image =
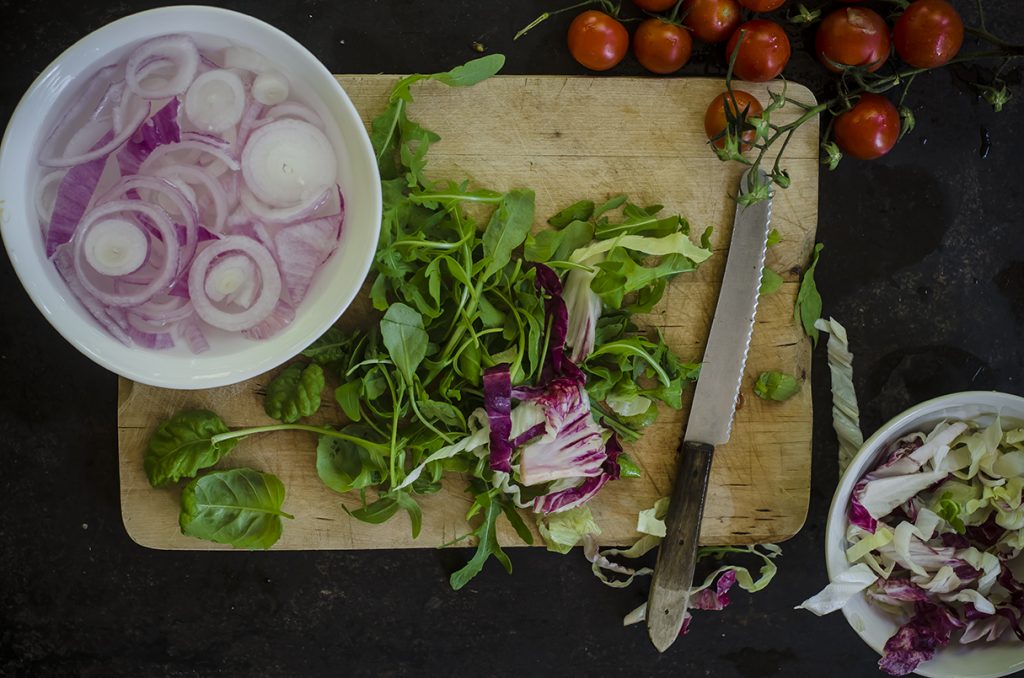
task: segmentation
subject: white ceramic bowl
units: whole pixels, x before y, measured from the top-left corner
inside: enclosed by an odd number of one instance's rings
[[[983,426],[990,424],[996,416],[1000,416],[1004,427],[1024,425],[1024,398],[999,392],[963,392],[940,397],[917,405],[898,415],[881,427],[866,441],[843,475],[831,505],[826,532],[826,562],[830,581],[851,567],[845,556],[847,545],[845,535],[848,524],[846,513],[853,487],[860,478],[877,464],[884,449],[892,440],[916,431],[927,431],[944,419],[971,420]],[[955,642],[937,652],[933,659],[920,665],[915,673],[930,678],[997,678],[1024,669],[1024,645],[1013,636],[1013,640],[1001,640],[995,643],[978,642],[963,646]],[[843,612],[850,624],[868,645],[881,654],[886,642],[900,627],[893,618],[869,603],[863,594],[859,594],[845,605]]]
[[[194,389],[234,384],[270,369],[295,356],[333,324],[353,300],[369,270],[380,229],[381,199],[379,175],[369,138],[353,104],[329,71],[305,48],[282,31],[246,15],[213,7],[179,6],[147,11],[118,20],[84,37],[59,56],[34,81],[16,108],[0,145],[0,198],[3,202],[3,218],[0,230],[14,268],[33,301],[54,327],[77,349],[105,368],[136,381],[169,388]],[[37,151],[82,81],[103,66],[123,59],[134,46],[147,39],[167,33],[188,33],[204,48],[213,49],[232,44],[253,47],[279,67],[291,81],[295,92],[315,105],[328,126],[328,135],[339,154],[338,180],[346,198],[345,222],[339,249],[320,270],[292,325],[270,339],[254,342],[237,335],[208,333],[211,349],[195,356],[184,346],[162,351],[126,347],[106,333],[70,293],[52,264],[46,258],[33,203]]]

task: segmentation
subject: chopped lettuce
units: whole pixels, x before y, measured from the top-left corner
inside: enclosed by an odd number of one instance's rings
[[[832,317],[827,321],[820,318],[815,323],[815,327],[829,335],[828,346],[828,359],[831,376],[833,403],[833,424],[839,443],[839,474],[843,473],[853,457],[863,444],[863,435],[860,429],[857,399],[853,383],[852,354],[849,349],[846,329]]]

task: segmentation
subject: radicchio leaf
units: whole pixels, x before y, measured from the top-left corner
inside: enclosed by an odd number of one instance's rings
[[[523,447],[520,456],[520,479],[525,486],[534,485],[559,479],[598,476],[604,473],[602,466],[606,460],[605,444],[602,439],[603,429],[594,421],[586,391],[580,384],[567,378],[558,378],[549,383],[546,392],[531,402],[544,412],[546,431],[543,437]]]
[[[915,606],[915,614],[912,619],[901,627],[885,644],[883,657],[879,662],[879,667],[891,675],[898,676],[906,675],[912,672],[923,662],[932,658],[937,649],[948,645],[952,630],[964,627],[964,623],[957,618],[945,607],[926,602],[917,602]]]
[[[487,414],[490,431],[490,458],[489,465],[491,470],[512,473],[511,460],[515,445],[509,440],[512,428],[511,415],[511,380],[509,364],[503,363],[486,369],[483,374],[484,408]]]
[[[557,273],[546,265],[538,263],[534,265],[536,274],[535,285],[538,294],[547,294],[544,301],[546,318],[549,325],[549,343],[546,362],[542,371],[542,381],[546,382],[558,376],[564,376],[580,384],[586,383],[582,372],[564,353],[568,324],[568,315],[565,302],[562,297],[562,285]]]

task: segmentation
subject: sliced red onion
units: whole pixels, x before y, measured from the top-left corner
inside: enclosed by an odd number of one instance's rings
[[[235,154],[240,156],[240,151],[244,146],[252,130],[256,124],[264,110],[264,106],[259,102],[255,100],[250,101],[239,123],[234,144]]]
[[[97,272],[108,277],[122,276],[135,272],[145,263],[149,252],[147,236],[139,225],[125,219],[111,218],[97,222],[85,232],[83,247],[86,262]]]
[[[188,299],[169,295],[159,295],[144,303],[132,308],[131,312],[140,318],[152,322],[165,324],[172,324],[194,315],[194,311]]]
[[[102,327],[114,338],[127,346],[131,346],[131,339],[128,333],[114,317],[105,306],[95,298],[84,288],[76,271],[72,253],[69,245],[61,245],[56,251],[52,259],[59,274],[66,284],[71,292]]]
[[[138,201],[115,201],[95,207],[83,218],[81,228],[73,241],[75,267],[79,271],[81,284],[100,301],[106,304],[123,307],[139,305],[160,293],[168,290],[173,282],[177,271],[180,247],[174,231],[174,226],[167,214],[159,209]],[[124,212],[141,214],[146,217],[161,235],[165,250],[162,262],[151,281],[128,293],[110,292],[101,289],[93,283],[82,266],[89,263],[84,256],[84,244],[88,242],[88,232],[90,228]]]
[[[63,135],[65,127],[71,123],[79,124],[87,107],[94,104],[109,87],[118,69],[117,65],[112,64],[102,68],[86,82],[81,93],[75,97],[70,106],[54,127],[49,137],[40,150],[39,157],[54,157],[53,148]]]
[[[203,353],[209,349],[209,344],[197,320],[193,315],[179,322],[176,326],[176,334],[184,340],[188,345],[193,354],[198,354]]]
[[[271,106],[280,104],[287,100],[290,92],[289,84],[282,74],[276,71],[270,70],[258,74],[252,83],[252,94],[254,99],[263,104]]]
[[[270,69],[270,63],[259,53],[247,47],[233,45],[224,49],[222,60],[225,68],[232,68],[245,70],[257,73]]]
[[[229,213],[236,209],[239,203],[239,174],[233,172],[221,176],[218,180],[221,186],[225,196],[226,207]]]
[[[167,155],[183,151],[197,151],[203,154],[207,154],[224,163],[228,169],[236,171],[240,168],[239,163],[224,150],[216,144],[192,138],[188,139],[184,133],[180,142],[164,144],[155,148],[138,169],[140,174],[150,174],[157,168],[160,161],[165,160]]]
[[[243,331],[243,335],[250,339],[259,340],[268,338],[278,333],[285,327],[291,323],[295,316],[295,312],[293,307],[283,300],[280,300],[271,314],[263,321],[251,328]]]
[[[184,98],[184,108],[186,116],[198,129],[213,132],[221,132],[235,127],[240,121],[246,106],[245,86],[240,78],[230,70],[216,69],[199,75],[191,84]]]
[[[258,286],[256,268],[253,260],[244,254],[235,254],[225,256],[215,261],[208,271],[204,287],[207,296],[213,301],[225,303],[230,302],[246,308],[252,305]]]
[[[167,331],[167,327],[158,326],[141,319],[129,312],[127,318],[129,326],[127,330],[128,335],[136,345],[152,349],[166,349],[174,346],[173,336]]]
[[[240,202],[251,215],[267,223],[287,224],[301,221],[311,216],[327,202],[331,194],[332,189],[328,187],[293,206],[272,208],[257,199],[246,186],[240,190]]]
[[[180,142],[181,132],[178,120],[178,113],[179,103],[177,98],[173,98],[146,121],[118,153],[116,157],[122,176],[137,173],[142,162],[150,155],[154,148],[163,144]]]
[[[155,176],[171,180],[178,180],[188,185],[201,185],[205,187],[211,201],[214,213],[212,223],[208,220],[206,224],[214,231],[220,231],[223,227],[228,214],[228,206],[227,195],[222,184],[202,168],[186,165],[172,165],[154,171]],[[198,201],[193,201],[197,208],[199,207]]]
[[[264,119],[258,124],[265,125],[274,120],[291,118],[302,120],[311,124],[320,129],[324,128],[323,122],[319,115],[308,106],[295,102],[287,102],[272,107],[265,112]]]
[[[72,167],[101,158],[105,158],[129,139],[143,122],[149,114],[149,106],[138,108],[136,113],[126,126],[103,145],[97,147],[86,153],[74,156],[52,157],[40,158],[40,164],[51,167]]]
[[[50,220],[56,206],[59,184],[70,170],[54,170],[41,178],[36,189],[36,195],[35,206],[41,225],[47,224]]]
[[[194,253],[199,240],[198,215],[193,205],[177,186],[165,179],[145,176],[130,176],[124,178],[112,187],[97,201],[97,206],[140,191],[152,191],[162,196],[172,204],[184,221],[182,225],[184,233],[177,239],[181,246],[179,269],[184,270]]]
[[[253,217],[249,211],[240,203],[233,212],[229,214],[225,222],[225,227],[228,232],[233,233],[237,233],[244,232],[245,228],[251,225],[253,221]]]
[[[45,250],[48,257],[53,255],[57,247],[70,241],[78,226],[91,200],[103,173],[106,159],[101,157],[71,168],[60,181],[46,236]],[[105,140],[101,140],[100,144],[106,144]]]
[[[198,254],[193,262],[188,279],[189,294],[196,311],[200,318],[212,326],[229,331],[245,330],[256,326],[273,312],[281,295],[281,277],[271,253],[263,246],[254,240],[243,236],[228,236],[209,245]],[[259,271],[261,286],[259,294],[251,306],[238,313],[233,313],[217,308],[206,294],[205,283],[208,272],[216,257],[231,252],[240,252],[249,256]]]
[[[192,82],[196,75],[199,66],[200,58],[195,42],[187,35],[167,35],[148,40],[135,49],[128,58],[126,66],[125,77],[128,88],[138,96],[148,99],[161,99],[182,94]],[[144,86],[145,79],[152,75],[154,71],[166,68],[174,69],[164,83],[148,87]]]
[[[295,305],[299,304],[305,296],[316,272],[337,247],[340,218],[334,215],[281,229],[274,237],[275,253],[281,265],[280,269],[289,297]]]
[[[255,197],[273,207],[293,206],[318,194],[326,187],[336,184],[337,162],[330,142],[321,130],[302,120],[284,119],[264,125],[251,133],[242,153],[242,171],[245,182]]]

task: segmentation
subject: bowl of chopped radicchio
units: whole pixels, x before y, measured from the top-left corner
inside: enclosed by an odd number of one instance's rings
[[[944,396],[917,405],[892,419],[867,440],[844,473],[830,509],[825,556],[831,584],[801,606],[819,615],[841,609],[855,631],[882,656],[878,668],[891,675],[917,674],[937,678],[993,678],[1024,669],[1024,560],[1020,556],[1024,541],[1024,397],[996,392],[966,392]]]

